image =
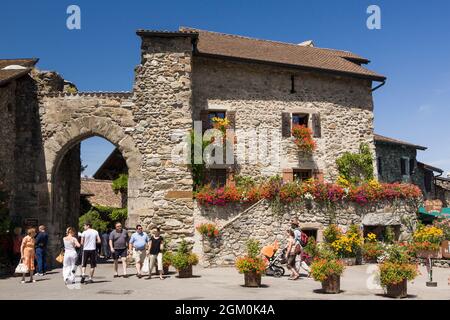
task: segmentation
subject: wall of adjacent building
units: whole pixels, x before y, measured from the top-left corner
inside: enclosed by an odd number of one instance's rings
[[[242,141],[237,130],[259,130],[270,129],[282,134],[282,112],[320,114],[321,137],[315,139],[319,148],[311,155],[300,154],[292,138],[282,138],[280,163],[276,165],[267,156],[262,158],[266,163],[251,165],[247,163],[238,163],[237,173],[254,177],[281,174],[283,169],[292,168],[320,170],[326,180],[333,180],[337,178],[336,158],[346,151],[357,152],[361,143],[368,143],[374,154],[373,129],[373,104],[369,81],[349,78],[328,76],[296,70],[258,64],[226,61],[193,56],[193,118],[200,121],[202,110],[218,110],[235,111],[235,127],[237,131],[237,142]],[[291,75],[295,75],[295,93],[291,93]]]

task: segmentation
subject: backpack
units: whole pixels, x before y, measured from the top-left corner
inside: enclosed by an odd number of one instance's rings
[[[306,246],[308,242],[308,235],[307,237],[306,233],[302,232],[301,233],[300,243],[302,247]]]

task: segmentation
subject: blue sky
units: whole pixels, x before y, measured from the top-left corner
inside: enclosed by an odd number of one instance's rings
[[[450,114],[450,40],[450,2],[446,0],[420,1],[398,0],[394,1],[360,0],[332,1],[309,0],[283,1],[168,1],[120,1],[48,0],[3,2],[0,14],[0,58],[40,57],[39,68],[58,71],[67,79],[74,82],[81,91],[114,91],[131,90],[134,76],[133,69],[139,63],[140,47],[139,39],[135,34],[136,29],[164,29],[175,30],[180,26],[188,26],[222,32],[296,43],[313,38],[316,46],[349,50],[371,59],[369,68],[387,76],[387,84],[375,92],[375,128],[377,133],[427,146],[428,151],[419,151],[419,160],[440,167],[450,173],[450,136],[447,131]],[[82,155],[84,163],[88,164],[87,174],[92,174],[111,150],[111,145],[96,138],[83,142]],[[82,30],[71,30],[66,29],[66,9],[72,3],[81,7]],[[380,5],[382,24],[382,30],[370,30],[366,28],[367,7],[372,4]]]

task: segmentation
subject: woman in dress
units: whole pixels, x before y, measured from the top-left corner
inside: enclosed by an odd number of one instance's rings
[[[76,264],[78,256],[76,248],[80,248],[80,244],[77,239],[75,235],[76,235],[75,228],[69,227],[66,231],[66,237],[63,238],[64,246],[63,276],[64,282],[67,284],[71,283],[75,283],[75,278]]]
[[[33,275],[35,268],[34,264],[35,258],[35,244],[36,228],[31,228],[27,230],[27,235],[23,238],[20,249],[21,255],[21,261],[26,267],[30,275],[30,282],[37,282],[33,279]],[[23,273],[21,283],[25,283],[25,273]]]

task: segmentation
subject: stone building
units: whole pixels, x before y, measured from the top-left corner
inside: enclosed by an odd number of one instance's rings
[[[3,126],[0,130],[0,179],[5,181],[12,194],[11,213],[18,222],[31,217],[49,226],[53,251],[58,247],[63,230],[69,225],[77,225],[80,193],[80,141],[92,136],[102,136],[115,145],[125,161],[129,176],[128,197],[129,227],[141,222],[148,230],[157,225],[175,241],[184,238],[198,240],[194,226],[206,216],[192,198],[193,180],[189,166],[176,160],[176,150],[180,150],[195,121],[200,121],[205,129],[211,126],[211,117],[226,117],[235,131],[236,162],[229,164],[209,165],[207,179],[218,184],[227,183],[237,174],[258,177],[280,174],[287,181],[312,177],[329,181],[337,178],[336,158],[346,151],[357,152],[361,143],[368,143],[376,162],[373,126],[373,90],[383,84],[386,78],[364,67],[370,60],[347,51],[318,48],[310,45],[284,43],[185,28],[173,32],[140,30],[136,33],[141,39],[141,62],[135,69],[135,82],[131,93],[89,93],[77,92],[55,72],[42,72],[35,69],[36,59],[8,61],[0,60],[0,67],[19,65],[12,70],[0,70],[0,115]],[[264,155],[254,162],[239,158],[239,144],[263,149],[262,144],[252,139],[249,130],[267,136],[270,143],[280,140],[278,160]],[[294,143],[290,128],[295,124],[303,124],[311,128],[318,148],[311,154],[300,153]],[[318,230],[327,223],[320,214],[309,216],[302,221]],[[235,223],[242,213],[238,207],[234,212],[222,216],[224,224]],[[362,221],[365,212],[360,211],[351,218],[345,218],[346,208],[343,212],[342,225]],[[285,212],[285,220],[291,215],[303,216],[300,212]],[[260,237],[272,232],[265,228],[259,228]],[[263,216],[268,212],[263,207],[255,207]],[[378,207],[374,212],[394,213]]]
[[[420,187],[426,199],[433,199],[437,197],[436,192],[436,178],[442,175],[443,170],[417,161],[417,150],[425,151],[426,147],[395,139],[376,134],[374,136],[376,153],[378,177],[379,181],[388,183],[399,182],[404,182],[416,184]]]

